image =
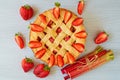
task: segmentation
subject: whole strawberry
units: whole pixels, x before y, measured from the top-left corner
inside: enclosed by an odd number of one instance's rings
[[[32,59],[26,57],[26,58],[23,59],[21,64],[24,71],[24,72],[28,72],[30,70],[34,67],[34,63],[33,63]]]
[[[24,20],[28,20],[32,17],[34,12],[31,6],[29,5],[23,5],[25,6],[21,6],[20,10],[20,14],[21,16]]]
[[[50,67],[49,69],[48,65],[42,64],[38,64],[35,68],[33,73],[38,77],[43,78],[48,76],[50,72]]]

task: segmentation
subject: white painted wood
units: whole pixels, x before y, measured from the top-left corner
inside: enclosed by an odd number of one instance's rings
[[[28,26],[30,22],[33,22],[37,15],[42,12],[48,9],[53,8],[54,4],[54,2],[58,1],[61,2],[62,7],[66,8],[76,13],[77,14],[76,8],[79,0],[0,0],[0,80],[40,80],[39,78],[35,77],[32,73],[33,70],[27,73],[24,73],[21,68],[21,63],[20,63],[23,57],[26,56],[30,57],[34,59],[32,51],[26,46],[26,48],[22,50],[19,49],[15,42],[14,38],[14,34],[18,32],[21,32],[24,36],[26,40],[26,45],[27,45],[29,33]],[[73,80],[119,80],[120,78],[120,30],[120,0],[86,0],[86,4],[85,9],[83,14],[84,22],[86,29],[88,33],[86,48],[87,51],[84,53],[87,53],[91,51],[97,46],[93,41],[93,40],[98,32],[101,31],[105,30],[110,36],[108,42],[101,44],[104,48],[108,49],[112,49],[114,51],[115,57],[114,61],[110,62],[106,64],[101,67],[91,71]],[[19,7],[25,4],[29,4],[33,7],[35,11],[35,15],[34,16],[31,20],[27,21],[22,20],[22,19],[19,14]],[[63,77],[58,67],[53,67],[51,71],[52,71],[50,75],[46,78],[40,79],[42,80],[63,80]],[[36,61],[37,63],[41,61]]]

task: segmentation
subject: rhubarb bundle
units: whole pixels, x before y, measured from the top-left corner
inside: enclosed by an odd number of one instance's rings
[[[98,46],[94,51],[79,59],[73,64],[68,65],[62,69],[61,70],[63,74],[67,74],[68,75],[64,77],[65,80],[70,79],[68,78],[73,79],[74,79],[74,78],[79,76],[84,73],[96,68],[99,67],[99,66],[104,64],[114,59],[113,51],[112,50],[108,50],[104,49],[100,46]]]

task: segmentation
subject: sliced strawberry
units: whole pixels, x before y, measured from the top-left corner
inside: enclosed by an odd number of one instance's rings
[[[87,33],[85,31],[81,31],[75,34],[75,36],[79,38],[86,38],[87,37]]]
[[[83,24],[83,19],[79,17],[75,19],[72,23],[73,26],[78,26],[82,24]]]
[[[77,51],[82,52],[84,51],[84,45],[80,43],[73,43],[72,45]]]
[[[41,32],[45,29],[43,27],[37,24],[30,24],[31,30],[35,32]]]
[[[25,48],[24,47],[24,41],[22,36],[18,33],[16,34],[15,35],[15,40],[18,45],[20,48],[21,49]]]
[[[35,53],[36,58],[40,58],[45,54],[46,50],[46,48],[45,50],[44,48],[40,50]]]
[[[67,58],[70,64],[74,63],[75,62],[75,58],[71,53],[67,52],[67,54],[66,52]]]
[[[67,23],[70,19],[72,17],[72,13],[71,12],[66,10],[65,12],[64,19],[64,23]]]
[[[53,8],[53,14],[56,19],[58,19],[60,16],[60,10],[59,6],[60,8],[60,3],[56,2],[55,5],[57,7]]]
[[[33,63],[32,59],[28,58],[24,58],[21,63],[22,67],[24,71],[24,72],[28,72],[30,70],[34,67],[34,63]]]
[[[57,64],[60,68],[61,67],[64,65],[63,57],[61,55],[57,55]]]
[[[94,41],[96,44],[99,44],[107,41],[108,39],[108,34],[105,32],[100,32],[97,36]]]
[[[77,9],[78,14],[80,14],[81,15],[83,11],[85,4],[84,5],[84,0],[80,0],[78,4]]]
[[[51,54],[49,62],[48,61],[48,66],[51,67],[55,64],[55,55],[53,54]]]
[[[38,41],[30,41],[29,43],[29,47],[33,49],[36,48],[43,46],[42,45],[42,43]]]
[[[41,22],[45,24],[47,24],[46,16],[42,14],[40,14],[39,17]]]

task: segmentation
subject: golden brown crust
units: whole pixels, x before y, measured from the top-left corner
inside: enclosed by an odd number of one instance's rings
[[[52,28],[51,30],[47,25],[48,24],[43,24],[40,20],[39,15],[33,23],[36,24],[40,25],[40,26],[44,27],[44,32],[48,34],[44,34],[43,32],[33,32],[30,28],[30,41],[35,40],[37,40],[38,36],[40,39],[41,37],[42,47],[34,49],[32,49],[35,54],[38,50],[39,50],[43,48],[46,48],[46,52],[47,51],[42,57],[41,59],[40,57],[41,60],[47,63],[49,58],[50,58],[50,56],[53,52],[53,50],[57,51],[57,54],[54,56],[57,56],[59,54],[62,56],[65,64],[68,63],[67,59],[65,53],[66,55],[66,51],[69,51],[75,58],[76,60],[80,54],[76,49],[71,46],[73,42],[81,43],[81,44],[85,45],[86,39],[87,38],[82,39],[84,38],[79,39],[81,38],[76,38],[74,35],[76,32],[85,30],[84,26],[83,24],[79,26],[76,27],[72,26],[75,28],[75,32],[71,32],[70,29],[70,28],[72,25],[73,20],[78,17],[77,16],[77,14],[76,16],[73,12],[69,11],[72,13],[72,16],[70,20],[66,24],[63,22],[64,16],[66,9],[62,8],[60,8],[60,16],[58,20],[55,19],[52,13],[52,9],[49,10],[42,13],[43,14],[46,16],[47,22],[47,23],[51,20],[53,21]],[[63,30],[62,31],[59,35],[55,32],[58,27],[59,27]],[[69,35],[71,37],[67,42],[64,40],[63,40],[66,35]],[[49,40],[49,39],[52,35],[53,38],[55,38],[54,43],[51,43]],[[48,50],[45,46],[46,44],[49,48]],[[57,46],[62,45],[62,47],[60,48]]]

